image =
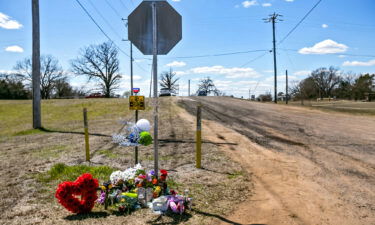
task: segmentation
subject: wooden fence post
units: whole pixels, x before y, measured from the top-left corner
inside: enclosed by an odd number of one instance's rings
[[[201,127],[201,104],[199,103],[197,107],[197,121],[196,138],[196,168],[201,168]]]
[[[88,125],[87,110],[85,107],[83,110],[84,121],[84,125],[85,141],[86,158],[86,161],[90,162],[90,155],[89,142]]]

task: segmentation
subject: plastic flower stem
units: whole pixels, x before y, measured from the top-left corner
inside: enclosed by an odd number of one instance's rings
[[[104,200],[105,204],[105,210],[107,210],[108,206],[108,196],[109,192],[108,188],[106,188],[105,193],[106,193],[105,198],[105,202]]]

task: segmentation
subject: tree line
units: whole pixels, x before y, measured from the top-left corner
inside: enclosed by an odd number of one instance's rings
[[[117,88],[122,77],[119,71],[118,49],[110,42],[106,42],[96,45],[91,45],[80,50],[78,57],[70,61],[70,68],[66,72],[60,65],[58,59],[50,55],[42,55],[40,59],[41,63],[41,73],[40,82],[41,96],[43,99],[58,98],[67,98],[84,96],[87,94],[81,89],[72,87],[69,82],[69,78],[68,74],[73,74],[77,76],[85,76],[88,81],[92,81],[96,83],[97,91],[103,93],[106,98],[114,96],[114,92]],[[375,99],[374,92],[374,82],[375,74],[361,74],[345,73],[332,66],[328,68],[321,67],[315,70],[306,78],[299,82],[295,82],[290,89],[288,98],[296,100],[330,98],[347,99],[352,100]],[[0,99],[26,99],[31,98],[32,66],[31,58],[26,58],[17,62],[12,72],[0,74]],[[200,80],[196,94],[205,96],[209,95],[222,96],[226,94],[217,89],[213,81],[209,76]],[[174,93],[177,89],[177,82],[176,73],[171,70],[167,72],[161,74],[160,86],[168,89]],[[270,93],[266,93],[257,97],[263,101],[271,101],[272,97]]]
[[[42,55],[40,59],[41,66],[40,75],[40,87],[42,99],[59,98],[67,98],[84,96],[87,94],[81,89],[72,87],[69,82],[69,78],[68,73],[79,76],[83,76],[87,77],[88,81],[93,81],[98,85],[96,91],[104,93],[105,97],[110,97],[114,95],[114,91],[118,86],[121,76],[119,72],[119,68],[118,49],[110,42],[105,42],[98,45],[91,45],[80,50],[78,57],[70,61],[70,69],[65,72],[59,63],[58,59],[51,55]],[[31,98],[32,86],[32,61],[30,57],[19,61],[15,65],[12,72],[4,73],[0,73],[0,99],[27,99]]]
[[[331,98],[353,100],[371,100],[371,96],[374,99],[375,74],[356,74],[349,72],[343,72],[332,66],[328,68],[322,67],[315,70],[306,78],[299,82],[295,82],[290,90],[291,96],[294,100],[315,99]]]

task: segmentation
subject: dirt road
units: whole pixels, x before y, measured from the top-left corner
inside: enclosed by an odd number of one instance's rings
[[[245,167],[252,176],[255,183],[255,194],[222,221],[240,224],[375,224],[375,117],[356,116],[339,113],[330,113],[297,107],[248,102],[248,101],[223,97],[181,98],[179,104],[191,114],[195,114],[197,100],[203,104],[203,117],[206,121],[204,131],[206,138],[239,143],[236,147],[223,146],[223,150]]]

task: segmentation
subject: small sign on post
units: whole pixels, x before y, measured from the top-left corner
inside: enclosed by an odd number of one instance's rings
[[[129,99],[129,109],[132,110],[145,110],[145,97],[143,96],[138,96],[134,95],[136,96],[130,96]]]

